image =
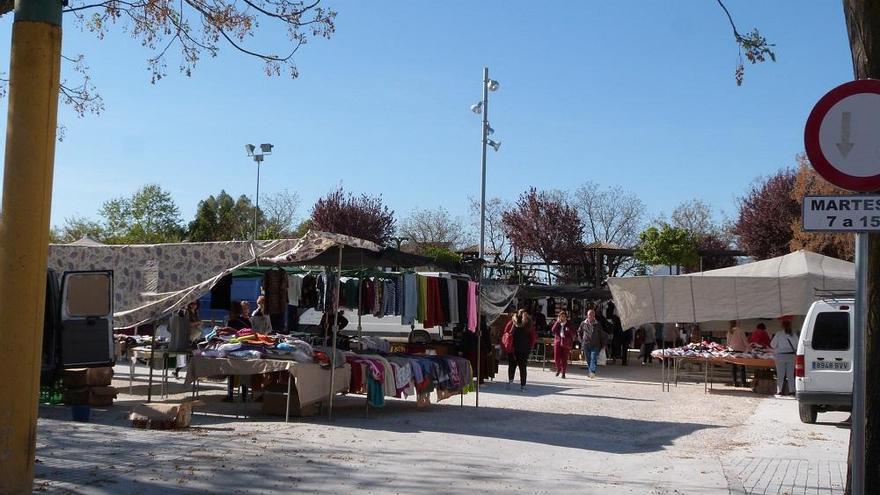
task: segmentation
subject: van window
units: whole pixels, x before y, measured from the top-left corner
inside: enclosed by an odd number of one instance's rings
[[[850,334],[849,323],[849,312],[838,311],[836,312],[822,312],[817,315],[813,332],[812,341],[812,349],[819,350],[840,351],[849,349],[849,338]]]

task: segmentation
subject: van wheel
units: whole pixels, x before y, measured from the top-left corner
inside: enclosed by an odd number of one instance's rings
[[[817,408],[815,405],[803,404],[798,403],[799,411],[800,418],[803,423],[812,424],[816,422],[817,418]]]

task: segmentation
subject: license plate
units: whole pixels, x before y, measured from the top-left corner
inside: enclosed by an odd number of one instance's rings
[[[845,371],[850,369],[850,363],[845,361],[812,361],[812,370],[841,370]]]

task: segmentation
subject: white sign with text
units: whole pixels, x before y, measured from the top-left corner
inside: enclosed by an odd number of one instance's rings
[[[807,196],[803,198],[802,217],[802,225],[804,231],[856,232],[880,231],[880,195],[842,195],[840,196]]]

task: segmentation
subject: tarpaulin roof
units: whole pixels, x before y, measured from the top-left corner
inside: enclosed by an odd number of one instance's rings
[[[519,287],[518,297],[528,298],[533,299],[545,297],[557,297],[581,299],[606,299],[611,297],[611,293],[606,289],[600,289],[570,284],[569,285],[545,286],[532,285],[528,286],[523,285]]]
[[[610,278],[608,282],[624,327],[637,326],[646,323],[700,322],[752,318],[773,318],[785,315],[804,315],[818,296],[815,291],[852,291],[855,287],[853,263],[801,250],[784,256],[742,265],[686,275],[670,276]]]
[[[296,265],[335,266],[339,258],[333,256],[340,245],[350,249],[343,249],[343,262],[349,261],[348,267],[396,266],[405,267],[431,265],[429,259],[386,250],[374,243],[353,237],[310,230],[303,238],[266,241],[238,241],[144,245],[50,245],[49,267],[59,272],[83,270],[114,270],[114,327],[127,328],[158,319],[182,307],[206,293],[223,277],[240,268],[254,264],[258,259],[278,264]],[[365,258],[374,264],[361,265],[360,254],[372,253]],[[356,259],[348,255],[349,250]]]

